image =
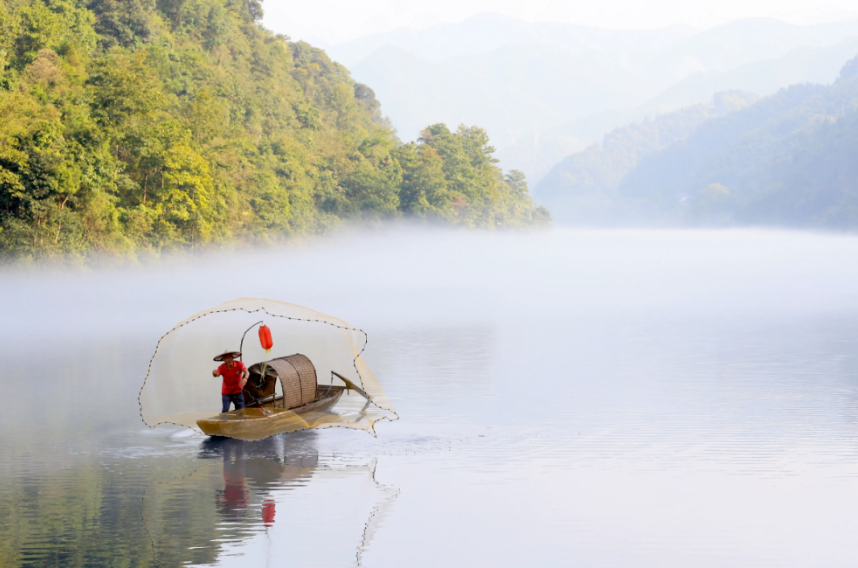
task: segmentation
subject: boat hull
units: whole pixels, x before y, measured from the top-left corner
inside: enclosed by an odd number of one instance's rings
[[[309,428],[316,417],[323,415],[337,403],[346,389],[343,387],[326,387],[326,391],[315,401],[290,409],[273,408],[268,406],[239,409],[197,421],[197,424],[204,433],[211,436],[229,437],[245,440],[259,440],[278,434]]]

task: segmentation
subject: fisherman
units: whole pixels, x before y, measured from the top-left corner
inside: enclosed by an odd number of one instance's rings
[[[214,357],[214,361],[223,362],[217,369],[212,372],[214,377],[223,376],[222,393],[222,413],[228,412],[231,401],[237,409],[243,409],[245,405],[244,399],[242,391],[248,379],[249,375],[245,365],[240,361],[236,361],[234,357],[241,357],[241,352],[228,351]]]

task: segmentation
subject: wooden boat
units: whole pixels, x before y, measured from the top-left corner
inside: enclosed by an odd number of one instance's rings
[[[365,396],[362,390],[338,373],[333,373],[345,382],[346,386],[318,384],[315,368],[310,360],[304,355],[296,354],[252,365],[248,369],[250,375],[243,391],[246,406],[242,409],[234,410],[197,421],[197,424],[204,433],[211,436],[222,436],[250,440],[258,440],[273,435],[307,427],[308,421],[330,410],[340,399],[346,390],[355,390]]]

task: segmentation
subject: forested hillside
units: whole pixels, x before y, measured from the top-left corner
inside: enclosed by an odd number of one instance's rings
[[[353,81],[346,69],[312,46],[269,33],[259,25],[263,7],[253,0],[0,0],[0,252],[9,257],[38,258],[60,254],[119,253],[270,241],[328,230],[346,220],[381,220],[408,216],[482,228],[548,223],[547,210],[533,208],[523,176],[516,171],[504,176],[496,165],[486,132],[476,127],[451,131],[441,124],[428,127],[419,142],[401,145],[383,116],[372,89]]]
[[[756,102],[718,117],[701,113],[701,107],[692,107],[647,123],[618,130],[605,138],[604,144],[574,155],[560,163],[537,189],[537,195],[555,210],[560,219],[580,223],[720,225],[767,225],[845,229],[858,229],[858,168],[855,161],[858,151],[858,57],[845,64],[837,81],[830,85],[797,84]],[[689,128],[666,130],[660,124],[678,118]]]
[[[838,80],[831,85],[795,85],[739,111],[703,124],[688,138],[646,158],[624,178],[618,190],[623,200],[635,206],[644,219],[697,224],[772,224],[785,226],[858,229],[858,168],[854,165],[858,151],[858,59],[853,59],[844,67]]]
[[[645,156],[662,150],[692,134],[698,126],[715,117],[722,116],[752,103],[758,98],[754,95],[741,92],[727,92],[716,95],[712,103],[692,106],[648,120],[616,129],[605,136],[601,144],[595,144],[562,160],[554,167],[535,189],[535,193],[541,201],[547,204],[558,219],[565,222],[592,224],[621,224],[629,220],[623,203],[619,201],[618,187],[627,174],[636,167]]]

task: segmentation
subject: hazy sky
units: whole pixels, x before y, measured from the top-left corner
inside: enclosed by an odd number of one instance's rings
[[[596,2],[549,0],[434,0],[430,2],[397,0],[266,0],[264,6],[266,13],[265,24],[269,28],[297,39],[335,44],[371,34],[403,27],[423,28],[439,23],[460,22],[480,12],[494,12],[530,21],[556,21],[611,28],[649,28],[681,23],[707,28],[735,19],[764,16],[773,17],[796,23],[814,23],[858,16],[858,2],[854,0],[835,0],[819,3],[809,0],[690,0],[603,0]]]

